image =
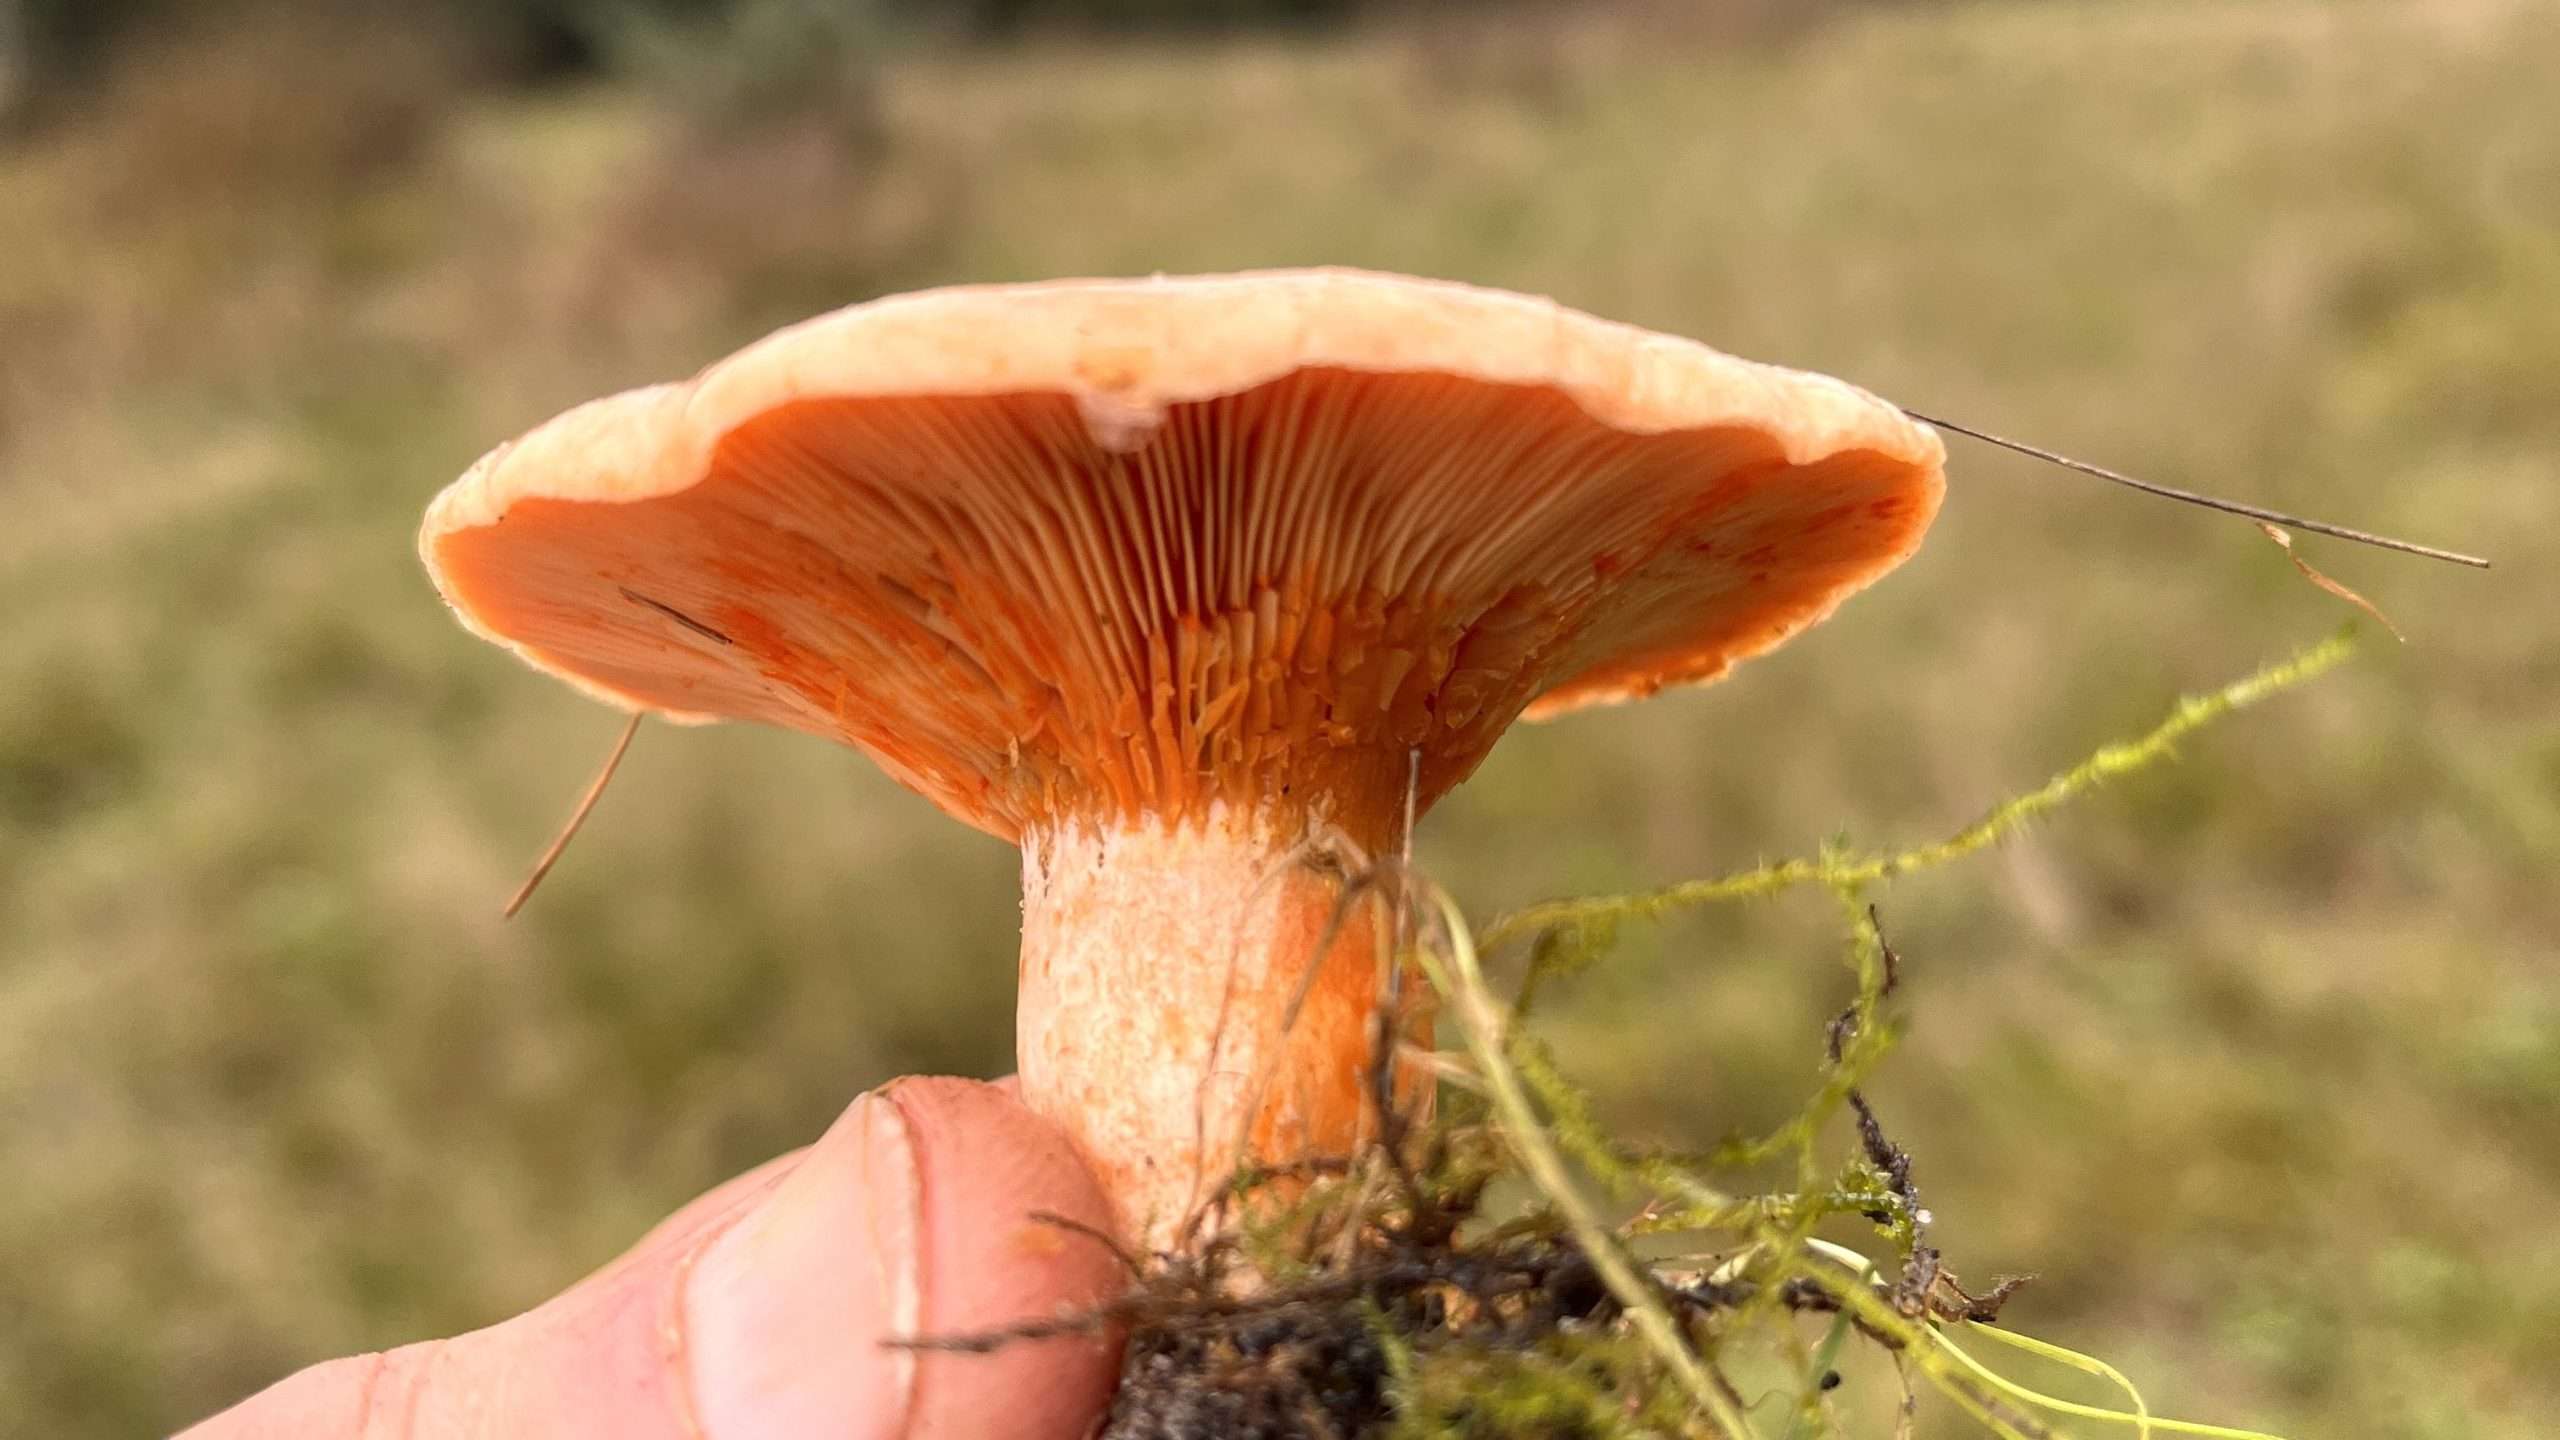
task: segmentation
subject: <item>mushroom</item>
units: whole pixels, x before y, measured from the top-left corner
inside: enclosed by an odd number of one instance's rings
[[[951,288],[878,300],[783,329],[693,378],[592,401],[491,452],[432,503],[420,542],[427,568],[464,625],[608,704],[684,722],[747,718],[847,742],[953,816],[1021,846],[1024,895],[1017,1040],[1021,1095],[1075,1137],[1136,1241],[1161,1247],[1240,1159],[1274,1163],[1347,1150],[1379,1122],[1367,1098],[1384,976],[1372,918],[1333,924],[1343,877],[1310,854],[1390,850],[1408,820],[1470,774],[1510,723],[1708,680],[1812,624],[1915,550],[1941,499],[1943,452],[1934,430],[1843,381],[1761,365],[1515,294],[1387,275],[1335,270]],[[1427,1034],[1427,998],[1409,981],[1401,1023]],[[1422,1106],[1419,1072],[1398,1079],[1393,1104]]]

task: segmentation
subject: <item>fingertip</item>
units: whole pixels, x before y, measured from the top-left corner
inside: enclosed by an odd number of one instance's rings
[[[305,1435],[612,1435],[630,1440],[994,1440],[1079,1440],[1103,1411],[1117,1363],[1117,1337],[1082,1335],[1006,1345],[989,1355],[919,1352],[882,1341],[989,1331],[1086,1308],[1112,1294],[1121,1280],[1105,1246],[1032,1219],[1042,1209],[1091,1225],[1107,1215],[1099,1190],[1062,1135],[998,1088],[964,1081],[905,1081],[857,1101],[815,1147],[716,1190],[668,1222],[632,1252],[537,1310],[466,1336],[315,1366],[196,1428],[186,1440]]]
[[[923,1278],[920,1323],[926,1336],[980,1333],[1083,1313],[1116,1293],[1126,1277],[1110,1247],[1072,1226],[1103,1230],[1112,1222],[1104,1194],[1061,1131],[1020,1104],[1007,1089],[970,1081],[916,1078],[889,1086],[882,1097],[901,1111],[920,1149]],[[1082,1333],[1014,1342],[986,1355],[935,1353],[921,1357],[909,1435],[1080,1437],[1106,1404],[1117,1371],[1117,1333]]]
[[[283,1379],[220,1414],[211,1417],[178,1434],[175,1440],[250,1440],[255,1437],[359,1435],[388,1356],[369,1353],[315,1365]]]
[[[1106,1401],[1118,1358],[1116,1337],[1083,1335],[1008,1344],[983,1355],[901,1349],[883,1341],[984,1332],[1086,1308],[1111,1295],[1120,1280],[1117,1263],[1101,1244],[1031,1218],[1040,1210],[1099,1226],[1109,1214],[1098,1186],[1061,1133],[994,1086],[960,1079],[901,1080],[856,1102],[765,1201],[701,1253],[689,1278],[690,1359],[703,1427],[708,1434],[823,1435],[885,1440],[1005,1435],[1066,1440],[1083,1435]]]

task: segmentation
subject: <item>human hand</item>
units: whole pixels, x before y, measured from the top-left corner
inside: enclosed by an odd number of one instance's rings
[[[1089,1304],[1111,1292],[1120,1272],[1103,1245],[1029,1218],[1041,1209],[1093,1226],[1109,1223],[1102,1193],[1058,1132],[1015,1102],[1009,1085],[920,1077],[895,1082],[856,1101],[817,1144],[739,1177],[689,1204],[622,1257],[537,1309],[479,1332],[316,1365],[186,1432],[179,1440],[544,1440],[591,1436],[631,1440],[1075,1440],[1102,1415],[1116,1369],[1117,1342],[1085,1336],[1010,1344],[984,1356],[884,1348],[882,1338],[983,1331]]]

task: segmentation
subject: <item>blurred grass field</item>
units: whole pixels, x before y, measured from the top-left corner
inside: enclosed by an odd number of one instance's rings
[[[2410,632],[2012,845],[1881,897],[1907,972],[1908,1038],[1872,1087],[1966,1276],[2036,1271],[2014,1322],[2118,1363],[2161,1411],[2320,1437],[2540,1437],[2560,1414],[2560,575],[2560,7],[2517,0],[2025,3],[1875,9],[1748,35],[1647,10],[1302,36],[891,51],[788,76],[746,38],[665,55],[613,81],[527,92],[480,88],[428,33],[251,29],[129,56],[78,114],[0,152],[0,1253],[0,1429],[76,1439],[163,1432],[315,1358],[478,1325],[550,1294],[712,1181],[812,1137],[855,1091],[903,1071],[1007,1068],[1015,859],[834,749],[771,732],[648,730],[586,835],[520,922],[495,911],[610,739],[615,719],[467,637],[444,616],[411,551],[420,508],[486,445],[602,390],[684,373],[775,323],[885,291],[944,281],[1336,261],[1500,284],[1860,382],[1892,398],[2169,480],[2497,554],[2487,575],[2322,545],[2309,552]],[[1820,844],[1920,840],[2342,618],[2249,527],[2105,490],[1956,442],[1949,506],[1925,552],[1826,626],[1715,688],[1518,732],[1424,830],[1423,859],[1476,909],[1697,876]],[[1551,1006],[1560,1054],[1634,1136],[1701,1143],[1793,1110],[1845,987],[1819,897],[1646,931]]]

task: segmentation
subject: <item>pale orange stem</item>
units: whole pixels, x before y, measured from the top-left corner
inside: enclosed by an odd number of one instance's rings
[[[1216,1194],[1240,1163],[1284,1164],[1312,1157],[1349,1156],[1379,1131],[1371,1095],[1383,989],[1382,904],[1364,900],[1335,925],[1346,880],[1339,865],[1290,834],[1225,812],[1174,827],[1087,828],[1069,825],[1027,838],[1017,1048],[1023,1098],[1070,1131],[1113,1199],[1125,1237],[1150,1249],[1171,1248],[1192,1212]],[[1403,1036],[1428,1035],[1428,988],[1410,974],[1397,1007]],[[1394,1082],[1399,1106],[1410,1114],[1422,1105],[1418,1076],[1402,1067]]]

